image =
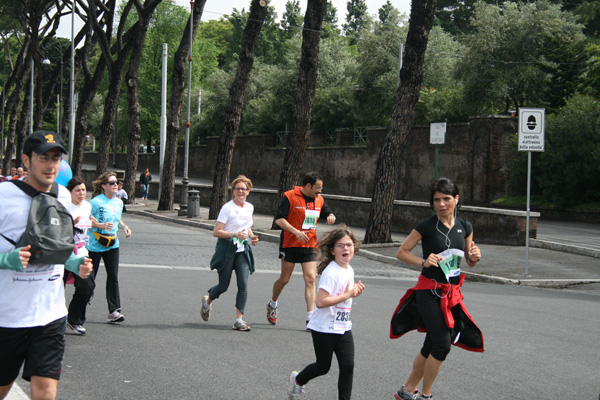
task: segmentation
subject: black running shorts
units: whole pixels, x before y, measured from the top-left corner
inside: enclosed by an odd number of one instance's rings
[[[23,379],[30,381],[32,376],[37,376],[51,378],[59,380],[61,372],[65,345],[65,336],[66,316],[43,326],[24,328],[0,328],[0,386],[5,386],[15,381],[24,362]]]
[[[280,253],[279,258],[280,258],[287,262],[294,263],[302,263],[311,262],[316,260],[316,248],[295,248],[280,248]]]

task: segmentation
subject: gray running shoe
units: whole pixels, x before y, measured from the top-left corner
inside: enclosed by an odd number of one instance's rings
[[[433,399],[433,395],[432,394],[427,396],[422,394],[421,394],[415,399],[420,400],[431,400]]]
[[[116,311],[114,311],[108,315],[107,320],[108,323],[116,323],[123,322],[125,319],[123,315],[118,311],[114,310]]]
[[[418,389],[413,393],[406,392],[405,389],[404,385],[394,394],[394,398],[397,400],[417,400],[419,395]]]
[[[296,378],[299,373],[296,371],[292,371],[292,372],[289,379],[288,398],[290,400],[296,400],[301,398],[305,392],[305,386],[299,385],[297,384],[296,379]]]
[[[84,335],[86,332],[86,328],[85,328],[81,325],[73,324],[73,325],[68,322],[67,323],[67,327],[70,332],[71,333],[77,335]]]
[[[266,307],[267,309],[267,319],[270,324],[275,325],[277,321],[277,308],[275,307],[276,308],[271,307],[270,302],[268,302]]]
[[[208,295],[204,296],[203,297],[202,302],[201,313],[201,317],[204,321],[208,321],[210,317],[210,315],[211,305],[207,303],[208,299]]]
[[[251,329],[251,328],[246,322],[242,320],[243,321],[236,321],[232,327],[233,330],[244,331],[250,331]]]

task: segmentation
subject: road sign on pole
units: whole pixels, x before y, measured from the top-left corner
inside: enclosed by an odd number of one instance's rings
[[[544,152],[545,119],[545,109],[541,108],[519,108],[519,124],[518,147],[518,151],[527,151]]]
[[[529,262],[529,242],[530,220],[531,177],[531,152],[544,152],[545,116],[545,109],[541,108],[519,108],[519,124],[518,151],[528,151],[527,193],[526,220],[526,253],[525,276],[528,276]]]
[[[435,166],[434,179],[438,179],[438,159],[439,155],[438,144],[445,144],[446,122],[442,123],[430,123],[430,144],[435,144]]]
[[[444,144],[445,142],[446,126],[447,125],[444,121],[444,123],[431,123],[430,126],[430,144]]]

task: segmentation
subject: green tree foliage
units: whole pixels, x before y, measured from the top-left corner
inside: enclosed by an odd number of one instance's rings
[[[415,124],[428,124],[432,122],[459,122],[466,121],[469,116],[463,98],[463,84],[453,76],[459,59],[457,55],[462,54],[463,46],[452,35],[444,31],[440,26],[432,28],[425,57],[423,82],[415,115]]]
[[[255,57],[260,59],[264,63],[277,64],[285,50],[285,43],[280,26],[277,22],[277,14],[273,6],[268,6],[268,12],[266,16],[261,30],[257,47],[255,51]],[[237,60],[240,50],[242,35],[246,26],[249,13],[243,9],[240,11],[234,8],[232,15],[228,18],[232,26],[232,33],[225,64],[227,68],[235,68],[237,65]]]
[[[328,1],[326,6],[326,10],[323,22],[323,34],[325,37],[335,35],[339,35],[341,31],[338,26],[337,8],[333,6],[332,2]]]
[[[396,100],[396,92],[398,83],[399,65],[399,46],[406,41],[406,29],[399,26],[386,26],[376,21],[373,31],[368,31],[364,33],[362,40],[357,43],[358,57],[357,75],[355,79],[356,85],[354,106],[356,119],[355,126],[385,126],[389,125],[392,107]]]
[[[349,47],[344,45],[345,40],[337,35],[333,37],[322,38],[320,47],[318,79],[311,120],[311,130],[319,132],[332,132],[341,127],[354,126],[353,104],[352,99],[355,91],[352,78],[356,75],[356,60]]]
[[[343,29],[346,36],[350,38],[350,43],[355,44],[362,33],[369,28],[370,22],[370,18],[367,12],[367,6],[365,0],[348,0],[347,5],[346,23],[343,25]]]
[[[462,0],[457,2],[456,0],[437,0],[436,5],[435,24],[442,27],[447,32],[455,36],[459,36],[463,34],[473,33],[473,28],[470,21],[474,11],[474,4],[479,0]],[[496,1],[488,1],[488,3],[496,4]]]
[[[198,31],[198,37],[213,44],[217,51],[217,57],[219,64],[219,68],[222,68],[226,63],[229,46],[232,39],[232,35],[233,27],[231,21],[225,16],[217,20],[201,21]]]
[[[600,174],[600,102],[597,98],[581,95],[574,95],[560,111],[553,115],[548,115],[546,119],[546,137],[545,150],[539,157],[539,166],[535,178],[545,198],[549,198],[559,209],[568,208],[576,205],[600,201],[600,192],[594,184]]]
[[[465,85],[465,99],[471,106],[471,113],[494,113],[528,105],[545,106],[550,102],[544,96],[548,89],[553,74],[557,74],[560,68],[555,61],[548,59],[547,54],[554,47],[568,47],[577,45],[583,38],[581,25],[577,23],[573,14],[561,11],[560,6],[552,4],[546,0],[540,0],[534,3],[519,4],[506,2],[501,7],[478,2],[475,6],[475,10],[472,22],[475,32],[464,37],[462,41],[466,49],[458,69],[458,75]]]
[[[586,49],[587,54],[589,55],[588,62],[589,68],[583,85],[582,92],[588,94],[597,98],[600,98],[600,44],[590,44]]]
[[[163,43],[167,43],[169,56],[168,63],[169,77],[172,70],[172,55],[176,51],[181,39],[182,31],[189,19],[189,12],[185,9],[167,2],[162,2],[154,13],[144,46],[144,54],[141,61],[139,71],[139,86],[144,89],[139,92],[141,112],[140,121],[142,128],[142,142],[158,142],[159,134],[161,110],[162,70],[162,53]],[[212,75],[218,68],[218,61],[219,51],[215,44],[219,41],[214,38],[205,38],[198,34],[193,44],[192,87],[193,110],[197,105],[197,93],[208,76]],[[167,79],[169,86],[172,80]]]
[[[387,0],[378,10],[379,22],[384,26],[394,26],[400,24],[402,18],[401,14],[399,10],[393,6],[389,0]]]
[[[279,131],[285,131],[287,122],[289,128],[292,115],[300,55],[301,39],[297,36],[286,43],[286,52],[278,65],[264,64],[260,60],[256,61],[246,95],[245,106],[239,134],[274,134]],[[353,77],[355,76],[356,60],[342,37],[335,37],[322,38],[319,62],[319,74],[311,121],[312,129],[319,132],[332,131],[339,127],[353,125],[352,97],[354,92]],[[193,134],[196,141],[204,142],[207,136],[218,135],[222,129],[222,121],[229,88],[234,75],[219,70],[207,80],[203,94],[203,112],[200,120],[193,124]]]
[[[589,0],[585,1],[581,1],[572,11],[579,17],[581,23],[585,25],[584,33],[591,39],[597,42],[600,35],[600,3],[596,0]],[[570,2],[565,5],[573,4],[577,4],[577,2]]]
[[[283,14],[282,19],[280,23],[282,28],[284,32],[284,37],[289,38],[300,33],[300,29],[302,25],[303,18],[301,14],[300,1],[298,0],[288,0],[285,5],[285,11]]]

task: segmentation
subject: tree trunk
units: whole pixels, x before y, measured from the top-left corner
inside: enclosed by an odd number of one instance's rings
[[[364,239],[364,243],[382,243],[391,241],[390,227],[399,171],[401,149],[404,144],[413,124],[415,110],[423,77],[423,63],[428,41],[428,36],[432,26],[434,16],[436,0],[413,0],[411,7],[411,13],[404,57],[405,61],[400,72],[400,85],[397,91],[397,100],[393,111],[389,129],[378,157],[375,178],[369,221]]]
[[[96,174],[99,175],[106,171],[109,161],[109,155],[112,135],[115,134],[113,125],[114,117],[118,107],[118,99],[122,82],[124,69],[131,46],[128,42],[123,46],[122,42],[123,38],[122,32],[124,23],[133,4],[131,0],[129,0],[124,7],[117,33],[114,39],[116,43],[116,60],[113,60],[110,45],[112,41],[112,25],[114,14],[114,6],[115,2],[111,2],[112,12],[103,14],[103,18],[106,22],[106,31],[102,30],[98,23],[96,11],[91,5],[88,9],[88,19],[92,24],[93,30],[98,36],[100,47],[102,51],[102,56],[105,60],[108,66],[109,78],[107,95],[105,99],[103,116],[101,126],[101,134],[98,146],[98,160],[96,168]]]
[[[141,110],[139,102],[138,83],[138,72],[143,51],[144,44],[151,16],[161,0],[154,0],[146,2],[146,8],[138,7],[138,23],[134,34],[131,40],[133,41],[128,71],[126,75],[128,108],[128,137],[127,160],[123,188],[128,194],[128,199],[135,200],[135,184],[138,162],[138,150],[141,132],[140,117]]]
[[[188,58],[190,46],[190,21],[188,21],[184,30],[180,44],[174,56],[172,80],[172,89],[167,120],[167,135],[165,147],[165,152],[162,176],[160,177],[162,184],[162,189],[158,206],[158,210],[172,210],[174,197],[175,183],[175,174],[177,155],[178,136],[180,129],[180,113],[183,100],[185,81],[186,62]],[[193,10],[192,23],[192,36],[195,37],[202,15],[206,0],[195,1]]]
[[[44,95],[43,85],[44,87],[44,70],[42,67],[42,63],[35,59],[34,64],[35,68],[34,79],[35,84],[34,91],[34,99],[35,107],[34,112],[33,131],[42,130],[43,126],[43,116],[45,109],[44,98],[43,93]]]
[[[104,59],[100,58],[92,77],[88,73],[84,73],[84,83],[79,93],[78,98],[79,102],[76,109],[74,133],[73,154],[71,160],[71,167],[74,176],[80,175],[83,165],[85,138],[87,130],[87,116],[92,105],[95,96],[103,78],[106,68],[106,64]],[[89,52],[93,47],[84,46],[82,55],[83,63],[89,58]],[[68,125],[71,119],[66,119]]]
[[[257,0],[252,0],[248,21],[243,34],[237,72],[229,93],[229,99],[225,114],[223,132],[220,139],[218,151],[209,211],[209,219],[216,219],[221,208],[225,203],[227,198],[229,175],[232,161],[236,138],[240,123],[244,101],[244,97],[249,81],[254,59],[254,52],[262,26],[268,10],[267,4],[263,1]]]
[[[15,143],[18,119],[17,115],[23,94],[23,90],[26,85],[28,68],[24,68],[25,62],[25,50],[22,49],[19,60],[23,59],[21,63],[17,63],[17,65],[13,71],[15,86],[6,103],[6,107],[8,116],[8,128],[5,133],[6,143],[2,168],[7,174],[10,170],[10,165],[12,161],[12,157],[15,151]],[[5,92],[10,94],[9,86],[6,86]],[[27,110],[29,110],[29,106],[27,106]]]
[[[15,148],[14,146],[15,156],[15,166],[17,167],[22,166],[21,156],[23,151],[24,140],[27,135],[29,124],[31,123],[30,118],[30,112],[31,108],[30,104],[31,94],[31,80],[28,78],[25,88],[25,94],[20,114],[16,126],[14,138]]]
[[[304,23],[302,49],[299,74],[295,98],[295,106],[292,119],[292,130],[289,134],[286,143],[286,150],[278,187],[278,195],[281,197],[285,191],[291,189],[297,182],[310,135],[311,112],[314,99],[317,79],[321,30],[327,4],[327,0],[308,0]]]

